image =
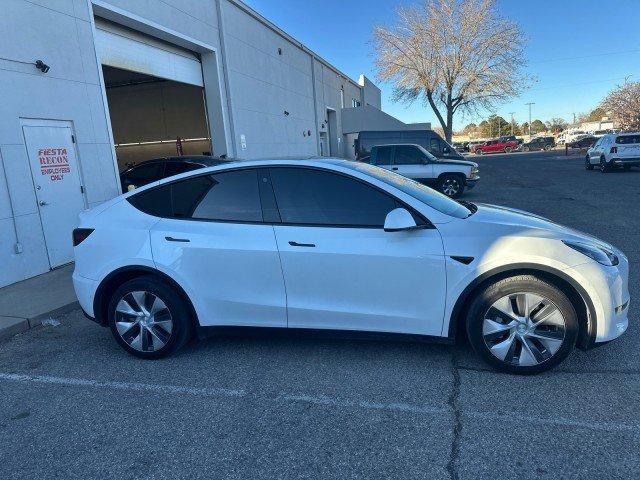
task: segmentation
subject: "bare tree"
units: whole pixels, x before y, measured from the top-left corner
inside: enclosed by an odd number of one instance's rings
[[[640,131],[640,82],[628,82],[623,85],[618,87],[608,94],[608,95],[603,101],[601,106],[603,110],[607,112],[612,120],[619,125],[619,127],[625,130]]]
[[[496,10],[493,0],[424,0],[420,5],[398,8],[398,22],[392,27],[377,26],[373,32],[378,74],[381,81],[388,81],[394,83],[394,100],[411,103],[419,99],[426,105],[430,105],[445,133],[447,140],[451,140],[454,115],[458,112],[476,114],[481,110],[493,111],[497,104],[520,93],[529,80],[520,73],[525,63],[523,51],[524,37],[518,25],[501,17]]]

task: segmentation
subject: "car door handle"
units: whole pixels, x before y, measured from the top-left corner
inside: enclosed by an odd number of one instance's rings
[[[289,245],[295,247],[302,247],[315,248],[316,245],[311,243],[300,243],[293,241],[288,241]]]
[[[191,241],[189,239],[179,238],[175,238],[170,236],[166,236],[165,239],[166,241],[173,242],[178,242],[187,243]]]
[[[397,171],[398,169],[398,167],[392,167],[392,170]]]

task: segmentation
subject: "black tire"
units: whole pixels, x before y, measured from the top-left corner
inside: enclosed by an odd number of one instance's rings
[[[505,153],[509,154],[510,153],[512,152],[512,148],[510,147],[506,147],[505,149]]]
[[[590,171],[594,169],[593,163],[592,165],[589,158],[589,156],[586,156],[585,161],[585,169]]]
[[[548,370],[558,365],[570,354],[574,347],[579,331],[577,316],[572,303],[560,289],[551,283],[531,275],[520,275],[503,279],[489,285],[475,297],[468,312],[466,328],[469,340],[476,353],[489,365],[499,371],[514,374],[527,375],[540,373]],[[523,293],[531,293],[539,296],[550,302],[561,314],[564,320],[564,334],[562,342],[556,352],[551,356],[547,350],[548,357],[535,365],[527,366],[520,365],[515,362],[515,358],[510,362],[500,359],[492,353],[485,340],[483,328],[485,318],[493,304],[504,297]],[[512,342],[514,354],[518,349],[518,341]],[[543,346],[538,350],[546,351],[541,342],[536,342]],[[520,353],[524,347],[520,341]],[[512,352],[510,347],[505,358]]]
[[[484,155],[484,151],[479,149],[480,150],[476,150],[476,154],[478,155],[482,155],[480,156]]]
[[[438,179],[437,186],[439,191],[445,195],[454,198],[458,198],[464,191],[464,180],[462,176],[455,174],[443,174]]]
[[[153,276],[142,276],[126,282],[115,291],[108,305],[108,324],[114,337],[121,347],[134,356],[145,359],[158,359],[171,355],[183,347],[192,336],[193,326],[189,308],[184,300],[175,289]],[[162,347],[155,349],[155,342],[150,332],[141,336],[147,339],[146,343],[152,342],[151,350],[142,351],[135,348],[125,341],[125,337],[130,338],[141,332],[142,327],[134,326],[124,336],[119,333],[116,324],[116,309],[120,301],[124,298],[128,298],[129,304],[133,303],[133,297],[128,294],[132,292],[149,292],[148,297],[157,297],[164,303],[169,314],[172,323],[170,331],[162,330],[166,341]],[[118,318],[123,319],[121,314]],[[135,319],[131,314],[130,318]]]
[[[611,169],[610,165],[608,165],[604,156],[603,155],[600,159],[600,168],[602,173],[607,173],[611,171]]]
[[[626,171],[632,170],[631,169],[632,166],[630,165],[623,165],[623,169]]]
[[[530,147],[523,147],[523,151],[525,152],[529,152],[530,151]]]

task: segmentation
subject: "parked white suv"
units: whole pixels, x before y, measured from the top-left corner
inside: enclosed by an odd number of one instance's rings
[[[618,167],[629,169],[633,166],[640,166],[640,133],[621,133],[617,134],[607,134],[600,138],[593,147],[588,150],[585,161],[585,168],[592,171],[598,165],[602,172],[607,172]]]
[[[142,358],[160,358],[182,347],[193,333],[224,326],[382,332],[436,337],[453,342],[458,328],[465,331],[473,347],[487,363],[504,371],[527,374],[544,371],[561,362],[576,345],[585,349],[620,336],[628,327],[628,260],[621,252],[605,242],[531,214],[507,208],[456,201],[394,172],[355,161],[333,160],[270,160],[239,162],[206,168],[155,182],[109,201],[81,215],[79,228],[74,231],[75,262],[74,287],[84,312],[102,325],[110,327],[117,342],[127,351]]]

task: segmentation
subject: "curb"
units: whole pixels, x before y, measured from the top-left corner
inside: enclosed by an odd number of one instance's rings
[[[23,333],[30,329],[41,325],[42,321],[50,317],[66,314],[80,308],[78,300],[46,312],[29,318],[25,318],[4,316],[0,316],[0,342],[11,338],[19,333]]]

